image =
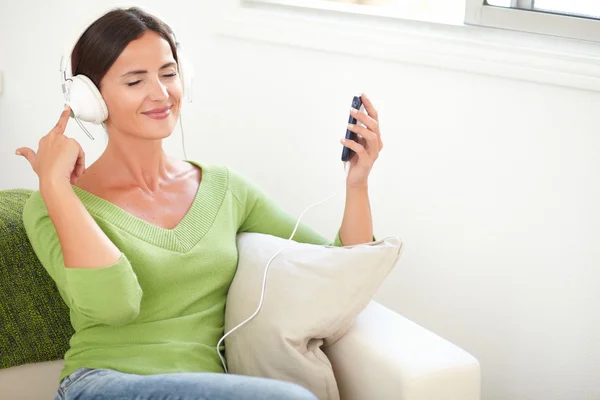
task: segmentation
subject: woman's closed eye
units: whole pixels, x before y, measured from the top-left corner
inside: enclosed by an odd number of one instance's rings
[[[136,81],[127,83],[127,86],[131,87],[132,86],[136,85],[142,81],[143,80],[138,80]],[[163,75],[163,77],[168,78],[172,78],[178,75],[176,74],[178,73],[173,73],[169,74]]]

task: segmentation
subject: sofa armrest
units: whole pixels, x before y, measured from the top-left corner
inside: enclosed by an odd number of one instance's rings
[[[49,400],[55,398],[59,384],[58,379],[64,364],[63,360],[42,362],[18,366],[5,369],[0,369],[0,399],[23,400]]]
[[[333,345],[322,347],[332,364],[340,392],[341,400],[364,400],[369,399],[388,400],[480,400],[480,369],[478,361],[470,354],[453,344],[376,302],[372,301],[369,305],[357,318],[346,334]]]

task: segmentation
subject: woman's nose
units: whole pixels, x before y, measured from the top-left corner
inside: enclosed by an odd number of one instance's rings
[[[149,97],[153,100],[157,101],[161,101],[166,100],[169,96],[167,88],[160,80],[161,79],[157,79],[152,85],[151,91],[149,95]]]

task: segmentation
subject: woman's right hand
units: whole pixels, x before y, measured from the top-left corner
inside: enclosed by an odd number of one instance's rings
[[[66,106],[54,128],[46,135],[40,139],[37,153],[33,150],[27,147],[21,147],[16,150],[16,154],[26,158],[39,178],[40,185],[60,183],[62,180],[70,182],[72,184],[76,184],[80,176],[84,173],[85,167],[85,154],[79,143],[74,139],[66,137],[64,134],[71,112],[70,106]]]

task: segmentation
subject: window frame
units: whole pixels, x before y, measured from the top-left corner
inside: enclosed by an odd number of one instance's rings
[[[487,0],[466,0],[465,24],[533,33],[594,42],[600,42],[600,20],[580,16],[560,14],[531,9],[532,0],[512,0],[516,8],[501,7],[487,4]]]

